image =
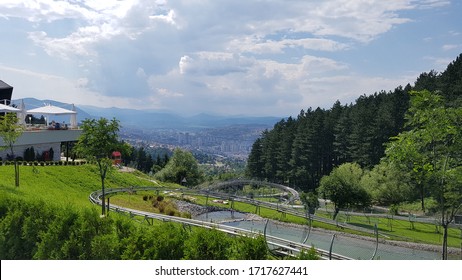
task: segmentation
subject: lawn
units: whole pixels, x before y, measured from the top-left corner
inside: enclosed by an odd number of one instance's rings
[[[35,199],[42,200],[48,203],[70,205],[74,205],[78,207],[92,207],[88,199],[90,193],[101,188],[101,181],[99,176],[99,172],[96,166],[90,164],[71,166],[20,166],[20,187],[14,187],[14,168],[12,165],[0,166],[0,194],[11,194],[20,196],[25,199]],[[127,173],[114,170],[107,175],[106,184],[107,188],[138,186],[157,186],[159,185],[149,180],[149,177],[140,172]]]

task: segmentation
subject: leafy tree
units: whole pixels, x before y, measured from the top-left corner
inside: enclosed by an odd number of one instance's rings
[[[307,211],[308,211],[311,213],[313,213],[319,206],[318,194],[316,190],[312,190],[307,192],[303,192],[300,194],[300,198],[303,203],[305,206]]]
[[[110,121],[104,118],[100,118],[99,120],[91,119],[87,119],[83,121],[82,126],[83,131],[75,148],[78,153],[86,158],[90,161],[96,162],[98,166],[101,180],[102,194],[102,215],[105,216],[105,180],[108,170],[110,170],[112,166],[112,162],[110,158],[113,151],[118,150],[124,147],[118,139],[118,132],[120,128],[119,121],[114,118]]]
[[[442,258],[447,260],[447,232],[449,224],[453,221],[455,216],[461,208],[462,202],[462,107],[447,107],[444,99],[438,94],[424,90],[411,92],[411,104],[407,116],[407,124],[408,130],[401,133],[389,145],[387,149],[387,156],[392,160],[397,162],[406,163],[419,178],[432,187],[430,191],[438,202],[441,213],[441,224],[444,230],[443,237],[443,249]]]
[[[166,181],[173,182],[178,184],[182,184],[185,179],[188,186],[195,186],[203,181],[203,174],[199,167],[197,161],[191,153],[177,148],[169,161],[166,165],[162,170],[155,174],[155,177],[162,181]]]
[[[19,119],[15,113],[7,113],[0,117],[0,136],[3,140],[4,146],[0,147],[4,149],[9,149],[11,153],[11,156],[14,162],[15,174],[15,186],[19,188],[19,168],[16,157],[14,153],[14,145],[17,140],[22,134],[24,130],[22,126],[18,123]]]
[[[367,207],[370,203],[370,198],[368,194],[361,185],[360,181],[363,175],[363,171],[359,165],[355,163],[345,163],[334,169],[328,176],[324,176],[321,180],[318,192],[329,199],[334,203],[335,211],[333,218],[334,220],[341,208],[358,207]]]
[[[374,167],[370,172],[366,172],[361,179],[361,183],[370,195],[373,202],[382,205],[397,205],[402,202],[408,201],[412,201],[414,197],[411,183],[410,182],[410,177],[408,173],[404,172],[394,164],[383,161]]]

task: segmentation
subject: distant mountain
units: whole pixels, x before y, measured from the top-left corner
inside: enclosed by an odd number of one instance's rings
[[[19,107],[23,100],[26,110],[30,110],[50,104],[59,107],[70,110],[72,110],[72,104],[64,103],[52,100],[41,100],[33,98],[26,98],[20,99],[12,100],[12,103],[18,107]],[[77,120],[80,124],[84,119],[91,118],[92,116],[77,106],[74,107],[77,112]],[[62,121],[69,122],[70,120],[70,116],[63,115],[57,116],[55,115],[51,117],[58,122],[64,122]]]
[[[106,108],[84,105],[75,106],[77,113],[77,120],[80,124],[84,119],[91,118],[98,118],[103,117],[109,119],[115,118],[119,120],[123,127],[130,127],[146,129],[163,129],[192,130],[223,127],[238,125],[256,125],[269,128],[273,127],[275,123],[282,119],[278,117],[259,117],[237,116],[221,116],[205,114],[200,114],[190,117],[184,117],[173,113],[148,110],[125,109],[112,107],[113,108]],[[27,110],[38,108],[49,104],[70,110],[72,109],[72,104],[60,102],[52,100],[41,100],[33,98],[14,99],[12,103],[18,107],[23,100]],[[52,116],[53,120],[60,122],[64,121],[69,123],[69,116]]]
[[[161,129],[176,129],[180,130],[191,129],[197,129],[223,127],[233,125],[259,125],[267,127],[273,127],[275,123],[281,120],[281,118],[275,117],[258,117],[236,116],[220,116],[205,114],[200,114],[190,117],[184,117],[173,113],[152,111],[148,110],[125,109],[117,108],[101,108],[92,106],[83,105],[79,106],[89,114],[95,117],[103,117],[111,119],[114,117],[119,120],[123,126],[131,126],[140,128]]]

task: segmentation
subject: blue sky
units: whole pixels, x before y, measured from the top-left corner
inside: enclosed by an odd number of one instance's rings
[[[353,102],[359,95],[391,90],[400,85],[413,84],[420,73],[435,70],[440,72],[462,52],[462,1],[454,0],[356,0],[252,0],[246,1],[224,0],[151,0],[97,1],[77,0],[63,1],[41,0],[32,1],[0,0],[0,32],[2,39],[0,46],[0,79],[13,86],[15,99],[30,97],[87,105],[169,111],[187,115],[206,113],[226,115],[273,116],[296,116],[301,109],[321,107],[329,109],[337,99],[343,104]]]

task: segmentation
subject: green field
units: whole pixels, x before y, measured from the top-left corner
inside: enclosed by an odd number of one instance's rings
[[[90,193],[101,188],[101,182],[97,167],[90,164],[71,166],[20,166],[20,187],[14,187],[14,168],[12,165],[0,166],[0,195],[7,194],[17,195],[24,199],[39,200],[58,205],[73,205],[79,207],[94,207],[88,200]],[[114,170],[107,175],[106,184],[107,188],[125,187],[134,186],[160,186],[154,182],[150,181],[146,175],[140,172],[126,173]]]

